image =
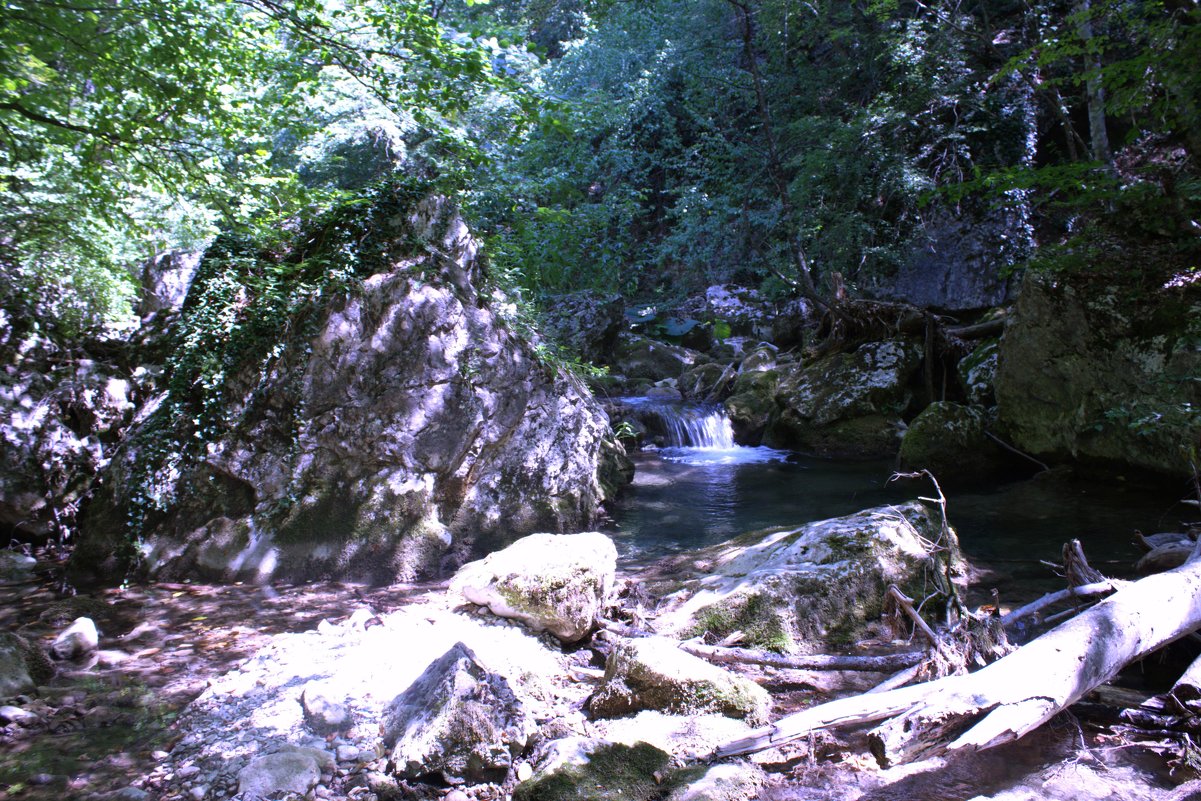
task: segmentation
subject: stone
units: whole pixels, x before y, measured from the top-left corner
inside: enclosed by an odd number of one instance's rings
[[[678,385],[683,397],[699,402],[714,402],[726,392],[728,385],[734,376],[734,372],[731,366],[715,363],[707,363],[685,370],[678,380]]]
[[[34,713],[16,706],[7,705],[5,706],[0,706],[0,722],[7,724],[14,724],[24,728],[30,728],[37,725],[42,719]]]
[[[292,748],[272,754],[255,758],[238,773],[238,791],[246,801],[265,799],[279,793],[295,793],[304,795],[318,785],[324,765],[315,749]]]
[[[604,680],[589,702],[589,710],[596,716],[613,717],[648,709],[669,711],[680,714],[715,712],[756,722],[764,722],[771,702],[768,693],[756,684],[681,650],[676,641],[661,636],[623,640],[614,646],[607,659]]]
[[[610,362],[619,336],[626,326],[624,299],[619,295],[605,295],[594,290],[582,291],[554,297],[546,302],[540,320],[542,329],[549,338],[583,360],[598,364]]]
[[[51,653],[60,660],[76,660],[93,652],[99,647],[99,633],[95,624],[89,617],[79,617],[65,630],[56,637],[51,647]]]
[[[524,538],[504,549],[463,567],[452,579],[448,591],[453,596],[487,608],[499,616],[518,620],[535,631],[548,631],[565,642],[576,642],[591,634],[612,590],[616,572],[617,549],[606,535],[595,532],[570,535],[535,534]]]
[[[675,785],[666,797],[666,801],[748,801],[759,798],[759,793],[767,780],[765,772],[756,765],[744,761],[740,762],[728,762],[678,771],[668,781],[668,785]]]
[[[14,551],[5,549],[0,551],[0,583],[18,583],[30,580],[33,576],[33,571],[36,566],[36,559]]]
[[[1186,479],[1193,475],[1195,446],[1201,434],[1201,288],[1196,282],[1148,289],[1143,278],[1103,280],[1028,273],[1000,344],[995,387],[999,434],[1013,446],[1044,461],[1075,463],[1111,470],[1124,467]]]
[[[346,704],[332,697],[327,689],[319,682],[308,682],[302,691],[301,700],[306,725],[315,733],[319,735],[333,734],[344,731],[350,727],[352,722],[350,711]]]
[[[904,428],[903,417],[912,400],[911,384],[923,359],[920,345],[902,340],[864,343],[852,352],[835,354],[813,363],[781,367],[775,398],[779,410],[768,425],[763,442],[773,447],[794,448],[829,457],[854,458],[879,458],[896,455]]]
[[[142,294],[138,309],[139,315],[144,318],[157,312],[177,312],[182,306],[201,261],[202,253],[172,251],[158,255],[144,263],[141,276]]]
[[[956,369],[957,375],[965,396],[971,405],[986,407],[995,407],[996,401],[994,386],[999,358],[1000,343],[999,339],[989,339],[982,342],[967,356],[960,361]]]
[[[826,651],[881,636],[892,639],[881,623],[888,585],[894,584],[911,597],[924,598],[941,579],[930,559],[931,542],[943,549],[955,581],[962,581],[966,570],[955,533],[949,526],[944,533],[938,510],[915,500],[781,530],[751,532],[689,555],[687,568],[662,603],[656,621],[659,632],[683,638],[710,634],[719,639],[735,631],[743,632],[746,646],[783,652]]]
[[[739,443],[754,446],[760,444],[768,426],[780,413],[775,397],[779,382],[779,372],[774,369],[740,371],[734,382],[731,396],[725,400],[724,407]]]
[[[987,436],[987,419],[983,409],[944,401],[938,401],[931,404],[910,423],[903,437],[899,454],[899,464],[903,471],[929,470],[943,487],[960,488],[988,482],[1001,476],[1011,469],[1011,456]]]
[[[34,690],[38,684],[45,682],[53,673],[53,668],[46,656],[37,645],[16,634],[9,632],[0,632],[0,698],[11,698]]]
[[[162,403],[142,418],[82,513],[79,538],[68,570],[74,582],[120,581],[128,571],[125,523],[151,493],[157,512],[144,532],[146,572],[159,579],[246,580],[344,578],[388,582],[437,576],[446,568],[530,532],[581,530],[593,523],[624,473],[612,463],[625,457],[600,406],[580,380],[515,331],[511,304],[486,288],[478,244],[448,200],[430,198],[399,214],[394,207],[374,217],[387,252],[355,288],[331,292],[296,325],[280,325],[284,336],[267,339],[228,372],[222,414],[240,423],[206,439],[205,450],[176,463],[143,446],[149,431],[173,431],[191,440],[190,418],[171,419],[173,404]],[[185,321],[204,302],[197,289],[220,281],[229,266],[218,247],[202,262],[183,314]]]
[[[629,379],[645,379],[653,382],[666,378],[679,378],[685,370],[710,361],[704,354],[681,346],[655,340],[639,334],[625,333],[620,336],[613,364],[613,371]]]
[[[667,753],[646,743],[639,743],[632,746],[610,743],[591,743],[586,753],[587,761],[582,764],[565,761],[550,769],[544,769],[532,779],[518,785],[513,792],[513,801],[610,801],[617,798],[626,801],[649,801],[661,794],[660,779],[670,766],[671,758]]]
[[[382,727],[384,747],[388,748],[397,775],[406,778],[420,778],[434,773],[449,784],[503,782],[537,729],[537,724],[505,678],[486,669],[467,645],[458,643],[428,667],[422,675],[389,705]]]

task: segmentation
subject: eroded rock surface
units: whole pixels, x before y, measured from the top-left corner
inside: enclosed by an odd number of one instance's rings
[[[617,551],[611,540],[603,534],[591,532],[571,535],[536,534],[524,538],[504,549],[463,567],[450,583],[450,594],[473,604],[488,607],[495,615],[518,620],[535,631],[548,631],[565,642],[577,642],[593,630],[613,587],[616,571]]]

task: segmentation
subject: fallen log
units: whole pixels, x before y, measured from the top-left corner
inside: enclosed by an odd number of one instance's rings
[[[882,655],[838,655],[818,654],[789,656],[748,649],[711,646],[695,642],[685,642],[680,644],[682,650],[711,661],[721,663],[752,664],[784,669],[804,669],[815,670],[888,672],[910,667],[924,661],[926,654],[921,651],[912,651]]]
[[[1173,686],[1170,692],[1170,696],[1183,711],[1188,711],[1195,714],[1201,711],[1201,657],[1197,657],[1189,666]]]
[[[1196,551],[1187,563],[1179,568],[1131,583],[1108,598],[1001,659],[972,674],[954,676],[876,694],[854,696],[807,709],[716,748],[715,757],[752,753],[796,739],[816,729],[886,720],[868,736],[873,753],[882,765],[898,764],[946,751],[981,750],[1016,740],[1031,731],[1099,685],[1114,677],[1126,665],[1201,626],[1201,559]]]

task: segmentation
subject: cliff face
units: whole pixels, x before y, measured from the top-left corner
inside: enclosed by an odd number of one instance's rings
[[[116,579],[136,562],[158,577],[206,576],[210,578],[351,576],[393,581],[436,575],[443,566],[531,531],[565,531],[590,526],[609,490],[604,484],[624,455],[611,436],[608,418],[574,376],[541,360],[535,346],[496,313],[497,300],[479,289],[484,285],[477,245],[460,218],[444,202],[428,199],[406,214],[383,217],[373,237],[387,239],[377,271],[308,305],[302,315],[289,318],[265,352],[248,352],[225,373],[219,431],[187,418],[197,407],[167,395],[142,421],[103,478],[101,488],[84,514],[81,540],[71,566],[77,578]],[[190,298],[182,314],[212,314],[202,299]],[[229,330],[244,324],[234,314]]]

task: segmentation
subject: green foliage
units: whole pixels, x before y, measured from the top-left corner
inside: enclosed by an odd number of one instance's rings
[[[128,266],[164,248],[211,236],[213,223],[271,225],[314,202],[327,202],[330,191],[359,187],[383,173],[419,162],[452,167],[479,157],[480,150],[459,122],[481,92],[505,88],[484,50],[449,35],[419,0],[301,0],[283,5],[267,0],[123,0],[101,4],[16,1],[6,4],[0,39],[0,215],[7,296],[19,297],[16,312],[64,336],[113,317]],[[47,275],[72,296],[63,306],[28,298]],[[98,303],[72,279],[90,273],[111,275]]]

